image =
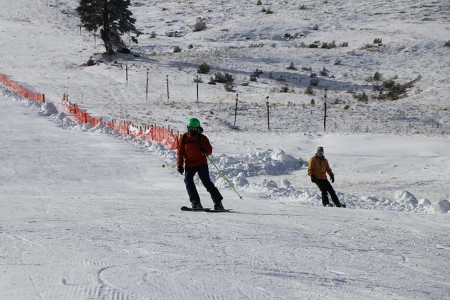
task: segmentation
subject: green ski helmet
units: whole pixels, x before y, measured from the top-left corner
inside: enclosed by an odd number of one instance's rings
[[[187,122],[187,127],[195,128],[199,128],[200,127],[200,123],[199,119],[195,118],[190,118]]]

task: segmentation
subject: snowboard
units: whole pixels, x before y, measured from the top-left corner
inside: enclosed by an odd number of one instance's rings
[[[341,204],[341,207],[339,208],[346,208],[346,204]],[[335,205],[331,204],[330,203],[328,207],[337,207]]]
[[[229,212],[232,211],[231,209],[217,210],[206,208],[205,207],[204,212],[215,213]]]
[[[197,212],[195,211],[203,212],[205,208],[201,209],[192,209],[191,207],[183,206],[181,208],[182,211],[193,211]],[[207,209],[209,209],[208,207]]]
[[[226,212],[230,212],[231,210],[232,209],[219,210],[215,210],[210,208],[196,209],[192,209],[191,207],[183,206],[181,208],[182,211],[204,212],[217,213]]]

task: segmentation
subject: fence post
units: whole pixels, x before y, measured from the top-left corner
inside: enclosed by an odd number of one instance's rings
[[[197,74],[196,87],[196,92],[197,102],[199,102],[199,77]]]
[[[169,91],[169,81],[168,77],[170,76],[166,75],[166,79],[167,93],[167,98],[168,102],[170,100]]]
[[[324,131],[326,131],[326,126],[327,110],[327,89],[325,89],[324,100]]]
[[[148,100],[148,91],[149,75],[149,70],[147,67],[146,78],[147,76],[146,81],[146,100]]]
[[[236,94],[236,98],[235,102],[236,100],[235,107],[235,111],[234,124],[234,128],[236,128],[237,111],[238,107],[238,94]]]
[[[128,86],[128,64],[126,60],[126,83]]]

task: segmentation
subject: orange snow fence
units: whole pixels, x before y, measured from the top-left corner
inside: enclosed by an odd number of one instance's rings
[[[95,127],[101,123],[108,129],[117,131],[123,135],[128,135],[132,134],[145,140],[150,140],[158,142],[173,150],[177,149],[179,138],[178,132],[176,135],[169,125],[166,129],[155,124],[150,126],[145,125],[140,127],[132,124],[132,122],[126,121],[117,122],[114,120],[107,122],[103,121],[102,118],[93,116],[85,110],[81,109],[77,104],[71,103],[68,99],[68,94],[63,95],[62,103],[66,111],[73,115],[81,124],[90,124]],[[5,75],[0,73],[0,83],[16,93],[28,99],[40,102],[45,104],[45,94],[35,93],[29,90],[10,79]]]
[[[45,103],[45,94],[35,93],[29,90],[17,83],[10,79],[5,75],[4,74],[0,74],[0,83],[1,83],[11,90],[20,95],[28,99],[36,101],[43,103]]]
[[[81,124],[90,124],[96,127],[100,122],[106,128],[120,132],[120,134],[125,135],[131,134],[137,137],[139,137],[145,140],[149,140],[158,142],[168,147],[169,149],[173,150],[177,149],[179,137],[169,126],[166,128],[155,125],[151,125],[137,126],[128,121],[122,121],[118,122],[114,120],[107,122],[102,120],[102,118],[92,117],[89,113],[82,109],[76,104],[71,103],[68,99],[68,97],[65,93],[63,96],[62,102],[67,112],[71,113]]]

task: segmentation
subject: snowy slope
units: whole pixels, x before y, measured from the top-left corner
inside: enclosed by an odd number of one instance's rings
[[[1,268],[0,295],[2,299],[388,299],[447,299],[450,294],[448,220],[450,207],[449,100],[450,47],[443,46],[450,36],[448,1],[303,1],[305,10],[295,1],[258,4],[254,1],[134,1],[132,9],[144,34],[133,48],[139,57],[120,55],[111,63],[96,55],[98,66],[82,66],[93,54],[105,51],[97,38],[79,29],[75,0],[58,1],[50,0],[0,0],[0,72],[35,91],[45,93],[50,103],[42,106],[24,101],[0,86],[0,138],[1,142],[0,195]],[[144,124],[168,125],[182,131],[187,118],[198,116],[215,149],[212,158],[243,196],[241,201],[211,165],[211,175],[225,197],[224,205],[235,210],[231,214],[182,213],[178,206],[189,204],[181,176],[160,166],[175,164],[175,154],[160,145],[120,136],[104,129],[78,125],[59,106],[63,93],[96,115]],[[349,209],[322,209],[318,191],[306,175],[305,164],[318,146],[323,146],[336,176],[335,188]],[[376,72],[403,82],[422,76],[416,87],[408,91],[408,97],[397,101],[359,103],[348,91],[371,92],[371,83],[365,80]],[[193,81],[197,66],[204,61],[212,66],[213,72],[231,72],[236,78],[236,92],[226,92],[222,85],[207,85],[210,75],[203,76],[198,104]],[[303,94],[311,76],[302,66],[318,73],[325,67],[332,72],[330,77],[321,77],[315,96]],[[302,44],[334,41],[350,45],[330,50],[303,48]],[[323,133],[323,88],[328,88],[328,131]],[[198,16],[207,18],[207,31],[193,33],[191,27]],[[363,49],[376,38],[383,38],[383,46],[374,52]],[[265,71],[257,81],[242,85],[256,68]],[[265,97],[270,96],[271,130],[267,130]],[[239,94],[237,129],[233,129],[235,96]],[[205,207],[212,204],[203,188],[199,188]],[[146,70],[150,80],[149,99],[145,100]],[[284,84],[294,89],[294,93],[279,93]],[[170,84],[170,99],[166,99],[166,75]],[[183,37],[167,37],[165,33],[178,31]],[[274,10],[274,14],[262,14],[262,7]],[[129,83],[125,82],[125,63],[129,69]],[[286,33],[299,36],[289,41],[283,37]],[[298,71],[285,69],[293,61]],[[182,53],[172,53],[175,46],[182,47]],[[318,105],[309,105],[312,97]]]
[[[449,223],[447,215],[385,212],[376,210],[322,208],[296,202],[283,204],[275,201],[263,201],[247,193],[241,201],[229,191],[224,190],[225,205],[234,208],[233,213],[217,214],[181,212],[178,207],[184,202],[185,194],[181,178],[161,168],[161,160],[114,137],[94,132],[61,128],[62,118],[37,116],[40,108],[2,92],[1,98],[0,123],[1,154],[0,217],[1,260],[0,298],[5,299],[323,299],[444,299],[448,297],[450,246],[448,238]],[[205,206],[212,204],[201,189]]]

